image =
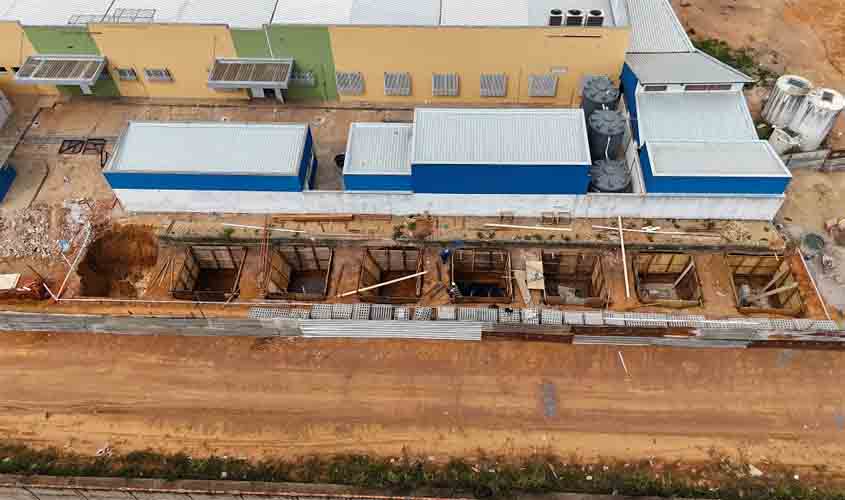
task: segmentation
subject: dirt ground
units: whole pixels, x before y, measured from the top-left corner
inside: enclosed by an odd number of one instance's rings
[[[150,271],[157,261],[158,253],[158,243],[153,233],[142,226],[119,226],[106,232],[93,241],[79,265],[78,272],[80,279],[80,293],[85,296],[102,297],[138,297],[135,282],[141,280],[146,272]]]
[[[750,47],[759,51],[762,63],[778,73],[794,73],[808,78],[817,86],[826,86],[845,93],[845,0],[670,0],[692,36],[721,39],[736,47]],[[845,115],[841,115],[831,136],[831,146],[835,149],[845,148]],[[768,94],[769,89],[753,89],[748,92],[752,112],[759,112],[763,100]]]
[[[74,335],[17,334],[0,336],[0,437],[92,453],[107,443],[122,452],[138,449],[184,450],[196,456],[214,453],[241,456],[324,454],[353,451],[395,456],[405,449],[443,459],[453,455],[475,455],[478,450],[510,454],[549,451],[567,456],[696,460],[705,459],[712,448],[732,454],[744,452],[752,462],[765,459],[798,465],[825,465],[831,472],[845,472],[845,441],[836,437],[845,431],[845,389],[831,381],[845,376],[839,352],[774,350],[707,350],[589,346],[512,342],[448,343],[429,341],[324,341]],[[553,402],[549,402],[548,385],[554,390]]]

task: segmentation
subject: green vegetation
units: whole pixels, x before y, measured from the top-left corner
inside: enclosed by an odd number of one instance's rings
[[[557,457],[537,455],[520,460],[510,460],[482,455],[472,460],[453,459],[445,463],[436,463],[421,457],[375,458],[362,455],[340,455],[332,457],[309,457],[292,460],[270,459],[255,461],[226,457],[193,458],[183,453],[163,454],[151,451],[142,451],[98,457],[84,456],[54,449],[36,450],[20,445],[0,444],[0,473],[35,475],[180,479],[239,480],[277,482],[331,483],[359,487],[383,489],[395,494],[436,490],[487,498],[503,498],[522,493],[575,492],[640,496],[685,497],[755,500],[802,500],[845,499],[845,491],[812,487],[800,481],[793,471],[772,464],[760,465],[766,472],[755,477],[748,465],[713,455],[710,461],[692,468],[676,464],[655,464],[649,461],[634,463],[610,462],[603,464],[584,464],[575,459],[564,461]]]
[[[235,229],[231,227],[227,227],[222,230],[222,234],[223,238],[228,240],[232,238],[232,236],[235,231]]]
[[[698,49],[744,73],[757,81],[749,86],[761,85],[765,87],[772,86],[778,75],[766,67],[757,62],[758,54],[756,50],[747,47],[741,48],[733,48],[726,42],[722,40],[709,38],[702,38],[698,39],[693,39],[693,43]]]

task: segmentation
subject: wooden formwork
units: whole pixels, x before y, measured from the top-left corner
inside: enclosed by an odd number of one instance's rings
[[[791,267],[789,259],[776,255],[754,255],[734,253],[726,255],[726,261],[731,271],[731,282],[735,300],[739,311],[747,314],[756,313],[775,314],[791,316],[800,316],[804,311],[805,307],[798,282]],[[771,291],[777,292],[762,298],[755,304],[744,303],[743,295],[752,296]]]
[[[416,273],[422,272],[424,267],[424,257],[422,249],[407,247],[398,248],[363,248],[358,283],[358,290]],[[386,303],[396,304],[417,302],[422,293],[425,275],[406,280],[389,285],[357,292],[359,299],[365,302]]]
[[[632,257],[632,263],[635,285],[639,301],[644,304],[676,308],[692,307],[701,305],[702,297],[701,284],[693,256],[685,253],[659,252],[636,253]]]
[[[271,249],[269,258],[266,264],[268,268],[263,275],[265,280],[264,287],[266,298],[308,301],[315,301],[324,300],[328,293],[329,284],[334,256],[334,250],[329,246],[284,246]]]
[[[456,302],[475,303],[506,303],[512,301],[513,291],[513,285],[510,253],[503,250],[473,249],[460,249],[453,252],[451,256],[451,282],[455,284],[461,292],[452,299]],[[488,293],[494,290],[499,290],[503,293],[492,296]]]
[[[546,304],[555,305],[581,305],[589,307],[602,308],[609,304],[609,285],[605,277],[602,257],[600,253],[595,251],[559,250],[542,250],[543,277],[545,282],[544,299]]]
[[[247,252],[247,248],[240,246],[222,246],[199,245],[186,248],[183,255],[170,292],[175,298],[187,300],[220,301],[225,301],[229,300],[238,294],[240,278]]]

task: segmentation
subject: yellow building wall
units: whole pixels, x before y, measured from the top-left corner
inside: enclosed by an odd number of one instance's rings
[[[516,104],[573,106],[580,103],[579,85],[585,75],[606,75],[618,82],[630,36],[629,28],[536,28],[470,27],[389,27],[331,26],[330,33],[336,71],[342,72],[363,72],[366,92],[360,96],[340,96],[341,101],[404,102],[443,104]],[[528,97],[528,75],[558,73],[556,97]],[[409,72],[411,76],[411,96],[384,96],[383,82],[384,72]],[[432,97],[432,73],[459,73],[460,94],[456,97]],[[505,73],[509,79],[506,97],[481,97],[479,81],[482,73]]]
[[[0,88],[5,94],[13,96],[26,94],[55,95],[59,93],[55,86],[27,85],[19,85],[14,82],[14,74],[11,68],[22,66],[26,58],[37,53],[18,22],[12,21],[1,21],[0,26],[0,65],[7,70],[0,74]]]
[[[248,99],[246,91],[222,92],[208,88],[207,81],[209,72],[216,57],[236,57],[235,47],[228,27],[223,25],[155,24],[136,25],[119,24],[93,24],[88,27],[102,55],[107,58],[109,70],[123,97],[138,97],[188,99]],[[173,77],[173,82],[147,81],[144,75],[144,68],[155,69],[168,69]],[[139,78],[135,81],[121,81],[118,77],[117,68],[133,68]]]

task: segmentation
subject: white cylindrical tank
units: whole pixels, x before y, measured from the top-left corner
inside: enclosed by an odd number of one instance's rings
[[[789,125],[790,129],[800,135],[800,150],[805,151],[816,151],[830,132],[839,114],[845,107],[845,97],[835,90],[826,88],[818,88],[812,90],[802,103]]]
[[[787,127],[812,87],[812,85],[810,81],[802,77],[794,75],[782,75],[776,82],[762,112],[762,116],[764,120],[776,128],[783,128]]]

